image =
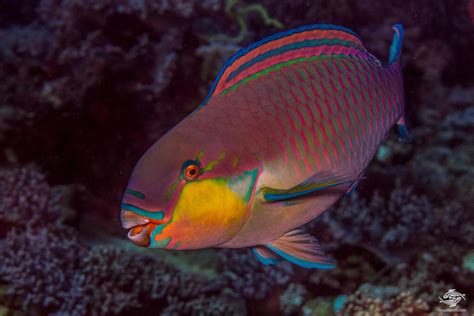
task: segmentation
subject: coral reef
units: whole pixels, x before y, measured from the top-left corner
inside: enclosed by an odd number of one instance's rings
[[[226,289],[220,296],[203,296],[187,301],[180,301],[176,302],[172,301],[169,306],[164,309],[161,315],[168,316],[191,315],[207,315],[211,316],[228,315],[235,316],[246,315],[247,312],[245,302],[240,297],[230,290]]]
[[[25,166],[8,169],[0,170],[0,222],[19,225],[26,224],[45,224],[58,218],[61,214],[61,205],[58,203],[62,200],[60,192],[53,190],[46,181],[46,177],[36,168],[32,166]]]
[[[419,234],[428,232],[436,226],[436,221],[433,220],[433,216],[428,216],[433,212],[434,207],[426,197],[413,194],[413,187],[405,187],[398,181],[395,187],[386,201],[378,193],[374,194],[369,202],[360,197],[356,192],[342,200],[338,207],[328,211],[320,219],[328,225],[337,238],[355,243],[375,242],[384,248],[396,246],[401,247],[405,245],[409,240]]]
[[[366,284],[357,291],[346,299],[344,303],[343,308],[338,314],[341,315],[392,315],[418,315],[426,313],[428,310],[428,304],[420,299],[413,298],[413,295],[408,292],[401,292],[399,293],[397,288],[385,287],[374,287],[369,284]]]
[[[182,272],[165,263],[141,256],[134,255],[112,247],[95,245],[90,247],[79,240],[77,233],[74,229],[61,225],[49,225],[41,228],[21,230],[12,229],[0,243],[0,280],[8,284],[5,292],[6,300],[10,305],[29,312],[76,315],[99,315],[120,314],[127,311],[146,311],[152,307],[156,310],[163,309],[163,314],[170,315],[200,313],[207,310],[209,315],[233,314],[238,315],[246,314],[244,300],[225,287],[225,280],[206,280],[198,276]]]
[[[303,304],[308,294],[304,286],[300,284],[291,283],[283,293],[280,297],[280,309],[284,315],[291,315],[297,313],[300,308]]]
[[[232,288],[246,298],[259,300],[265,298],[268,293],[276,286],[285,284],[290,280],[293,273],[292,266],[287,262],[283,262],[278,265],[270,266],[263,266],[248,249],[243,250],[229,249],[224,249],[219,254],[225,267],[223,274],[229,281],[231,289]]]

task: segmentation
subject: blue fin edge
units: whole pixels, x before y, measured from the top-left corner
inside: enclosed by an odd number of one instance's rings
[[[258,260],[259,261],[263,264],[265,265],[269,265],[278,264],[279,262],[277,259],[273,258],[269,258],[261,256],[255,248],[251,248],[252,253],[253,253]]]
[[[300,266],[304,268],[314,268],[328,270],[326,269],[331,269],[335,267],[335,265],[331,264],[320,263],[307,261],[293,256],[286,253],[274,246],[268,243],[264,245],[286,260],[296,265]]]
[[[395,32],[393,36],[393,39],[390,47],[389,58],[389,64],[399,62],[401,51],[403,39],[404,31],[402,24],[396,24],[392,27]]]

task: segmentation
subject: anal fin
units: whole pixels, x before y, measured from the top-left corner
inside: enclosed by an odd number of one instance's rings
[[[324,255],[317,240],[312,236],[303,232],[300,228],[287,233],[281,237],[265,244],[266,247],[286,260],[292,263],[305,268],[332,269],[334,265],[329,258]]]

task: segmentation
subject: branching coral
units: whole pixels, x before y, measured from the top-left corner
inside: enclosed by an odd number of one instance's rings
[[[265,266],[260,263],[248,249],[243,250],[237,249],[225,249],[220,252],[219,255],[224,266],[224,275],[229,282],[231,287],[246,298],[259,300],[264,298],[274,286],[286,284],[290,279],[293,273],[291,265],[287,262],[283,262],[275,266]]]
[[[431,215],[434,208],[427,197],[415,195],[412,187],[406,187],[399,182],[385,201],[377,192],[370,201],[360,198],[357,192],[343,199],[338,206],[327,211],[315,224],[321,221],[327,224],[336,238],[354,244],[368,242],[375,243],[383,248],[395,246],[403,246],[415,235],[428,231],[433,228],[436,222]]]
[[[207,39],[212,42],[215,41],[222,41],[232,43],[239,43],[243,41],[248,32],[248,28],[246,20],[247,16],[252,12],[258,13],[263,20],[264,24],[268,26],[272,26],[278,28],[283,28],[283,24],[276,19],[271,17],[265,7],[261,4],[254,3],[254,4],[243,5],[239,5],[239,0],[227,0],[225,11],[227,15],[236,19],[238,23],[240,29],[239,34],[234,37],[229,36],[220,34],[211,36]]]
[[[425,301],[415,298],[410,292],[399,292],[398,288],[388,287],[374,287],[369,284],[365,284],[355,293],[349,296],[344,303],[343,308],[338,314],[341,315],[356,315],[360,316],[365,315],[413,315],[413,316],[427,313],[429,309],[428,305]]]
[[[200,312],[207,309],[214,311],[208,315],[216,315],[220,312],[233,311],[236,315],[246,310],[240,297],[228,292],[222,292],[226,284],[223,280],[207,281],[196,276],[179,271],[162,262],[128,253],[108,246],[87,246],[79,241],[75,230],[59,225],[49,225],[38,229],[14,230],[9,232],[6,238],[0,241],[0,280],[8,284],[6,292],[10,305],[14,306],[19,304],[24,311],[46,311],[50,313],[78,315],[91,315],[119,314],[125,311],[142,310],[154,305],[156,310],[163,308],[171,315],[175,311],[189,311]]]
[[[161,315],[166,316],[194,315],[213,316],[227,315],[234,316],[247,315],[247,312],[245,302],[241,297],[230,290],[226,288],[220,295],[214,296],[200,296],[197,298],[186,301],[180,301],[172,300],[169,305],[169,306],[164,309]]]
[[[59,229],[53,225],[37,230],[26,229],[10,231],[5,239],[0,241],[0,280],[9,283],[5,293],[13,306],[18,302],[23,310],[28,311],[42,310],[53,311],[70,302],[72,296],[76,296],[75,302],[70,306],[75,309],[80,309],[81,289],[70,285],[78,272],[78,260],[85,249],[79,245],[75,231],[71,229]]]
[[[283,293],[280,297],[280,309],[284,315],[292,315],[297,313],[300,308],[303,304],[308,294],[306,289],[302,284],[291,283]]]
[[[44,175],[33,166],[27,166],[8,169],[0,170],[0,222],[5,222],[11,224],[35,224],[39,222],[44,224],[57,219],[60,214],[60,208],[59,201],[62,197],[56,191],[52,190],[46,180]]]

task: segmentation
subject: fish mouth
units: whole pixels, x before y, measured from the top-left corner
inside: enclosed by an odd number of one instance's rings
[[[150,244],[150,239],[151,233],[158,223],[156,223],[152,220],[137,214],[131,211],[122,209],[121,213],[121,217],[122,227],[128,230],[127,236],[132,242],[138,246],[144,247],[148,247]]]
[[[138,246],[144,247],[148,247],[150,244],[150,237],[151,229],[150,224],[142,224],[144,225],[139,225],[131,227],[128,232],[127,236],[132,242]]]

